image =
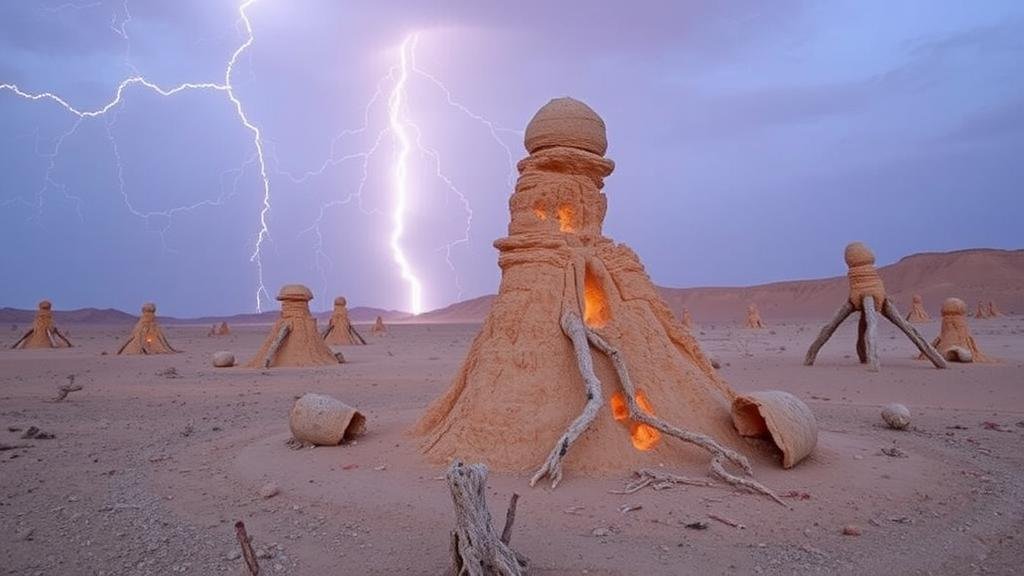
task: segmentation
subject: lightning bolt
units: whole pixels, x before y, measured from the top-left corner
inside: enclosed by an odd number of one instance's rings
[[[58,137],[51,152],[43,156],[49,158],[43,186],[37,193],[35,205],[38,211],[42,210],[44,193],[51,185],[62,188],[66,197],[75,201],[81,219],[80,199],[68,194],[66,187],[55,182],[53,175],[61,147],[66,139],[75,133],[84,121],[104,117],[116,110],[123,102],[127,91],[132,88],[143,88],[163,97],[170,97],[189,91],[206,91],[223,94],[233,105],[240,124],[251,133],[255,151],[254,157],[262,182],[262,205],[259,215],[259,228],[250,260],[257,268],[256,309],[262,311],[262,298],[270,298],[265,286],[262,253],[264,243],[269,237],[268,218],[271,207],[270,185],[264,151],[264,144],[260,128],[250,121],[232,83],[232,75],[236,65],[243,54],[254,42],[253,29],[246,10],[258,0],[246,0],[238,6],[239,21],[244,31],[244,40],[233,52],[225,67],[223,82],[185,82],[169,88],[163,87],[139,74],[126,78],[117,86],[113,98],[98,108],[90,110],[81,109],[53,92],[29,92],[12,83],[0,83],[0,93],[7,92],[29,101],[47,101],[55,104],[75,117],[72,128]],[[117,174],[122,196],[128,209],[133,215],[147,220],[155,216],[171,218],[174,214],[203,206],[220,204],[224,198],[223,193],[216,199],[158,212],[141,212],[131,205],[125,186],[119,152],[108,121],[105,129],[117,163]],[[116,12],[110,26],[113,31],[129,43],[127,25],[132,21],[126,0],[123,4],[124,16],[118,25]],[[56,9],[68,7],[76,9],[91,7],[96,4],[79,5],[67,4]],[[129,44],[126,50],[126,64],[135,71],[129,60],[130,48]],[[161,231],[161,237],[166,230],[166,225]]]
[[[387,239],[393,262],[408,290],[408,310],[418,315],[424,308],[424,283],[417,274],[417,267],[406,252],[408,221],[414,215],[410,201],[417,192],[410,181],[410,163],[418,152],[447,191],[458,200],[465,218],[460,236],[440,246],[461,298],[462,287],[452,250],[471,241],[473,212],[469,198],[459,190],[454,180],[445,173],[439,151],[425,144],[420,126],[410,119],[410,82],[418,78],[442,92],[446,104],[483,126],[508,160],[508,184],[514,183],[516,171],[512,151],[502,137],[503,133],[522,135],[520,131],[504,128],[461,103],[440,79],[421,68],[416,62],[417,33],[409,34],[397,48],[397,61],[381,79],[365,106],[362,127],[341,131],[332,139],[328,156],[317,168],[298,174],[281,170],[273,148],[247,113],[233,81],[239,62],[256,40],[247,10],[258,0],[245,0],[239,4],[237,22],[242,39],[225,64],[223,79],[217,82],[187,82],[166,88],[140,74],[132,62],[129,29],[132,19],[127,0],[123,0],[120,10],[115,11],[108,27],[125,42],[124,62],[131,74],[116,86],[112,99],[95,109],[85,109],[52,92],[29,92],[12,83],[0,84],[0,90],[31,102],[45,101],[56,105],[75,118],[69,130],[58,135],[48,150],[39,152],[42,147],[37,136],[37,154],[48,159],[43,183],[32,203],[19,196],[13,199],[42,211],[47,190],[59,189],[68,200],[74,203],[82,220],[81,201],[53,176],[65,140],[74,134],[84,122],[101,118],[116,166],[116,177],[123,203],[131,214],[148,222],[161,217],[164,224],[157,229],[165,250],[171,251],[164,238],[176,214],[219,205],[238,193],[239,178],[254,165],[260,176],[261,205],[253,249],[249,259],[256,269],[255,305],[258,312],[270,297],[264,283],[263,251],[270,238],[269,218],[271,211],[271,163],[275,177],[282,176],[296,184],[304,184],[325,174],[329,168],[351,161],[362,161],[361,177],[351,191],[341,197],[322,204],[313,223],[299,234],[314,234],[315,264],[327,289],[326,267],[333,265],[325,249],[321,226],[329,221],[331,209],[355,203],[362,214],[385,214],[380,209],[368,209],[363,202],[372,159],[391,142],[390,203],[387,214],[390,227]],[[228,99],[240,125],[251,134],[253,151],[239,168],[223,172],[218,196],[166,210],[142,211],[133,204],[125,179],[118,143],[112,131],[120,108],[131,90],[144,90],[168,98],[187,92],[209,92]],[[371,131],[371,111],[382,105],[388,121],[378,129],[369,148],[352,154],[338,155],[339,144],[345,139]],[[101,3],[59,5],[55,11],[100,7]]]

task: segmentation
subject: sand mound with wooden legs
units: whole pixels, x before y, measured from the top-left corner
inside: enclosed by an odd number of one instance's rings
[[[749,329],[762,329],[766,327],[761,317],[757,305],[751,302],[748,306],[746,316],[745,327]]]
[[[944,358],[950,361],[967,363],[974,362],[986,363],[994,360],[982,353],[974,339],[967,321],[967,306],[963,300],[956,298],[949,298],[943,303],[942,312],[942,321],[939,336],[934,339],[932,346],[942,354]]]
[[[347,300],[343,297],[336,297],[334,303],[334,308],[327,326],[322,335],[323,339],[327,344],[334,345],[365,345],[366,343],[362,336],[357,332],[350,322],[347,307]]]
[[[747,459],[736,450],[745,446],[731,419],[731,409],[738,395],[718,376],[697,343],[662,301],[635,252],[601,234],[608,201],[601,188],[615,165],[603,156],[606,146],[604,123],[585,103],[560,98],[541,108],[525,133],[529,156],[519,162],[519,178],[509,202],[511,217],[507,237],[495,241],[503,277],[494,304],[451,388],[431,405],[415,429],[425,438],[424,450],[430,459],[441,464],[455,458],[486,463],[495,469],[533,473],[532,483],[548,477],[555,486],[567,471],[630,470],[661,463],[707,470],[709,458],[713,474],[734,484],[755,486]],[[809,436],[817,436],[810,410],[773,414]],[[810,442],[799,445],[806,452],[792,455],[788,462],[798,462],[814,445]],[[770,439],[770,431],[750,426],[751,434]],[[772,424],[776,419],[745,411]],[[770,412],[776,407],[767,403],[760,408]],[[786,450],[799,443],[783,442]]]
[[[910,312],[906,315],[906,320],[913,323],[920,323],[930,321],[930,315],[925,310],[923,306],[923,301],[921,296],[917,294],[914,294],[912,300],[912,306]]]
[[[145,303],[141,309],[141,315],[128,338],[118,351],[117,355],[144,355],[178,353],[167,340],[156,319],[156,306],[152,303]]]
[[[71,343],[54,324],[51,301],[43,300],[39,302],[32,327],[10,348],[14,349],[57,348],[72,347]]]
[[[262,368],[292,366],[312,366],[338,364],[339,360],[330,350],[317,331],[316,320],[310,313],[308,302],[314,298],[308,288],[297,284],[283,286],[277,298],[282,304],[281,315],[274,325],[258,352],[245,366],[252,368]]]

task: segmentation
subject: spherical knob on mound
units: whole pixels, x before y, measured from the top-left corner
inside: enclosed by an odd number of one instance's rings
[[[156,309],[155,303],[150,302],[146,302],[141,308],[142,313],[155,313]]]
[[[845,249],[844,257],[848,267],[875,264],[875,255],[867,246],[860,242],[852,242]]]
[[[915,304],[922,304],[923,302],[922,298],[919,294],[914,294],[912,297],[912,302]]]
[[[38,308],[42,310],[50,310],[52,307],[52,303],[48,300],[43,300],[38,303]]]
[[[942,306],[941,312],[943,316],[956,315],[963,315],[966,313],[967,307],[965,302],[958,298],[952,297],[945,300]]]
[[[282,287],[277,297],[277,300],[282,301],[288,300],[297,301],[309,301],[313,299],[313,295],[309,289],[303,285],[299,284],[290,284]]]
[[[606,126],[601,117],[583,102],[568,97],[553,99],[538,110],[526,128],[524,144],[528,152],[532,154],[544,148],[562,146],[580,149],[603,156],[607,150]]]
[[[343,307],[347,306],[347,301],[345,297],[337,297],[334,301],[334,305],[338,307]]]

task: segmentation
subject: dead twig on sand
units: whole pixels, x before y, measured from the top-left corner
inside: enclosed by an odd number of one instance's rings
[[[456,525],[451,534],[451,565],[448,572],[449,576],[523,576],[528,564],[527,560],[509,547],[518,495],[514,494],[511,499],[504,528],[499,538],[495,533],[486,501],[487,467],[481,464],[464,464],[456,459],[452,464],[446,475],[455,511]]]
[[[650,469],[641,469],[633,473],[636,479],[627,484],[623,490],[614,490],[609,492],[613,494],[629,495],[649,486],[655,490],[661,490],[671,488],[676,485],[684,485],[706,487],[715,486],[715,483],[709,480],[699,479],[694,479],[665,472],[661,472]]]
[[[237,521],[235,524],[236,536],[242,550],[242,554],[250,575],[251,576],[258,576],[260,570],[257,562],[256,557],[251,545],[251,539],[248,535],[243,521]]]
[[[740,523],[726,517],[721,516],[716,514],[708,514],[709,518],[738,529],[746,529],[746,525]]]
[[[69,383],[61,386],[58,389],[58,395],[54,398],[48,401],[49,402],[54,403],[61,402],[66,399],[71,392],[79,391],[83,389],[82,385],[74,383],[75,379],[75,375],[73,374],[67,377]]]

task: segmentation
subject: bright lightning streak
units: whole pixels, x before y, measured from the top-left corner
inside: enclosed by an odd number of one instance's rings
[[[393,259],[400,269],[402,279],[408,283],[410,288],[410,311],[416,316],[423,311],[421,282],[414,272],[402,248],[401,241],[405,231],[405,221],[408,199],[408,159],[411,147],[411,143],[406,124],[401,117],[405,103],[405,92],[408,79],[408,51],[414,48],[418,37],[414,34],[407,37],[401,46],[399,75],[388,100],[389,126],[397,141],[397,150],[393,178],[393,183],[395,196],[392,211],[392,229],[389,242]]]
[[[118,85],[113,98],[106,104],[94,110],[83,110],[73,105],[64,98],[51,92],[30,93],[11,83],[0,84],[0,93],[5,91],[30,101],[51,101],[78,118],[72,128],[57,139],[44,180],[44,187],[37,201],[37,209],[42,207],[41,195],[45,188],[53,184],[52,175],[61,146],[66,138],[75,133],[82,121],[104,116],[122,104],[126,91],[133,87],[142,87],[164,97],[170,97],[188,91],[210,91],[224,93],[233,105],[239,120],[243,127],[252,133],[256,161],[262,182],[262,205],[259,216],[259,229],[250,259],[257,269],[256,309],[262,311],[262,297],[270,298],[265,286],[262,253],[263,244],[269,237],[268,217],[271,209],[270,196],[270,185],[264,151],[264,144],[260,129],[250,121],[232,83],[232,76],[235,66],[245,51],[251,47],[254,41],[253,29],[246,10],[258,0],[246,0],[238,7],[239,19],[244,29],[245,39],[232,54],[225,68],[223,83],[204,82],[198,83],[188,82],[169,88],[164,88],[140,75],[136,74],[124,80]],[[112,143],[114,155],[118,160],[118,174],[122,195],[130,212],[134,215],[145,218],[156,215],[171,216],[177,212],[193,209],[203,205],[219,204],[223,198],[161,212],[141,213],[131,206],[125,188],[119,154],[108,124],[107,134]],[[125,1],[124,6],[124,18],[118,27],[112,22],[111,29],[128,41],[127,25],[132,20]],[[68,194],[65,187],[59,186],[65,190],[64,195],[77,203],[81,200]],[[69,5],[59,7],[71,6],[77,9],[94,5]]]

